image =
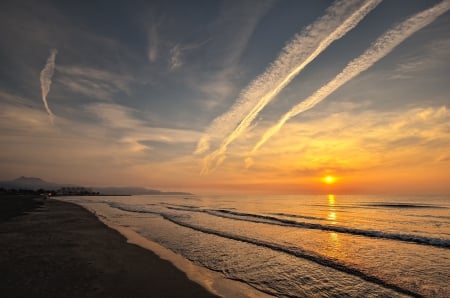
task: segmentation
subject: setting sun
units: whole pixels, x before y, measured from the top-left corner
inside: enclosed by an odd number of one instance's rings
[[[323,179],[323,181],[327,184],[331,184],[335,183],[336,179],[335,177],[328,175],[329,176],[325,176]]]

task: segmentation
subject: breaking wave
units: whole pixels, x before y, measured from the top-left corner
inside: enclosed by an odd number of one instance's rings
[[[168,210],[172,210],[188,212],[195,212],[206,213],[211,215],[229,219],[265,224],[269,224],[281,226],[328,231],[375,238],[407,242],[444,248],[450,248],[450,240],[438,238],[428,237],[417,235],[394,233],[372,230],[351,228],[339,226],[305,222],[298,221],[280,218],[272,216],[239,212],[226,209],[201,209],[195,206],[184,206],[169,204],[165,204]],[[109,203],[110,206],[124,211],[157,214],[163,216],[164,212],[160,211],[151,210],[143,206],[130,205],[114,203]]]

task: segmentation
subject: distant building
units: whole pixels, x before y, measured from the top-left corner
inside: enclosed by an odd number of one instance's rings
[[[56,195],[70,196],[71,195],[97,195],[98,193],[92,191],[91,189],[83,187],[77,186],[73,186],[75,187],[62,187],[56,191]]]

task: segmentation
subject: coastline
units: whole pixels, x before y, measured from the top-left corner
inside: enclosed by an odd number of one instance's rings
[[[100,212],[95,210],[90,204],[86,204],[64,200],[60,197],[53,198],[59,200],[77,205],[85,209],[97,217],[97,219],[110,228],[116,231],[126,238],[127,242],[138,246],[155,254],[160,258],[169,262],[179,270],[183,272],[192,281],[200,285],[206,289],[211,293],[220,297],[227,297],[240,298],[257,297],[266,298],[275,297],[263,292],[262,292],[243,282],[226,278],[222,274],[197,265],[174,252],[149,239],[145,238],[130,228],[119,226],[110,221]]]
[[[127,243],[127,239],[117,231],[105,225],[93,214],[81,206],[72,203],[50,199],[36,205],[31,201],[26,215],[21,215],[22,210],[18,210],[17,215],[0,222],[0,292],[8,297],[217,297],[201,286],[188,278],[185,273],[179,270],[171,263],[158,257],[155,253],[131,243]]]

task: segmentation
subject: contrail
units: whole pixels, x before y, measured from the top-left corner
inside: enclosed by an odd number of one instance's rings
[[[43,69],[40,74],[40,78],[42,94],[42,98],[43,102],[52,124],[54,123],[54,115],[50,109],[47,100],[47,96],[50,90],[50,88],[52,81],[52,77],[54,73],[55,63],[55,58],[58,51],[55,49],[51,49],[50,54],[50,55],[47,60],[45,67]]]
[[[446,0],[428,9],[414,15],[386,32],[380,37],[360,56],[349,63],[335,78],[319,89],[309,97],[295,106],[282,117],[275,125],[269,128],[257,144],[256,144],[251,152],[253,154],[271,137],[278,132],[285,123],[293,117],[303,112],[312,108],[323,100],[341,86],[362,72],[366,70],[393,50],[402,42],[413,34],[431,23],[450,9],[450,1]],[[246,163],[251,165],[251,159],[247,158]]]
[[[359,1],[338,1],[327,9],[327,13],[304,30],[301,34],[296,36],[286,47],[274,63],[260,76],[249,85],[241,94],[236,104],[226,113],[215,120],[198,144],[196,153],[201,153],[209,149],[209,140],[211,136],[231,129],[232,131],[224,140],[219,148],[205,157],[202,174],[206,174],[209,170],[210,164],[217,160],[216,167],[220,164],[220,160],[224,160],[222,156],[226,151],[229,144],[245,131],[263,108],[277,95],[311,62],[333,42],[343,36],[352,29],[371,11],[383,0],[368,0],[363,2]],[[358,3],[357,9],[353,7]]]

